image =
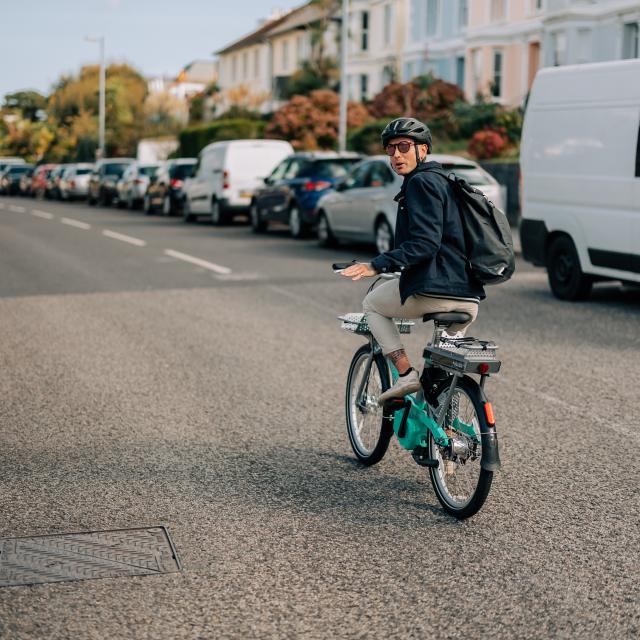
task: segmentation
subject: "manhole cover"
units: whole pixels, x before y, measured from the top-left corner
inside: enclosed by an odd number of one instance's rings
[[[0,540],[0,587],[88,579],[168,573],[180,571],[179,559],[165,526],[150,528],[128,529],[6,539]]]

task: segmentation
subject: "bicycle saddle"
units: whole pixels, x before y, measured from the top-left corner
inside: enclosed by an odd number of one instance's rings
[[[462,324],[471,320],[471,315],[464,312],[438,312],[434,313],[428,313],[423,316],[423,323],[432,320],[437,323],[449,325],[454,324]]]

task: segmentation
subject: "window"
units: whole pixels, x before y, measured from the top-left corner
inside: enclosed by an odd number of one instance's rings
[[[383,26],[384,30],[383,39],[385,47],[391,45],[392,35],[392,6],[388,4],[384,6],[384,22]]]
[[[635,23],[628,23],[624,25],[623,40],[623,51],[622,56],[624,59],[639,58],[639,24],[634,22]]]
[[[298,66],[303,61],[305,57],[304,52],[304,36],[300,35],[296,41],[296,51]]]
[[[585,63],[590,61],[591,57],[591,29],[586,28],[582,28],[577,30],[577,63]]]
[[[410,13],[410,22],[409,20],[411,30],[410,35],[412,41],[415,42],[419,40],[420,36],[420,22],[419,20],[421,12],[420,11],[420,4],[421,0],[411,0]]]
[[[426,36],[432,36],[436,34],[438,30],[439,10],[439,0],[427,0],[427,11]]]
[[[272,172],[269,177],[269,182],[272,184],[282,179],[291,161],[288,159],[286,159],[278,165],[275,168]]]
[[[368,51],[369,22],[369,12],[364,10],[361,14],[361,51]]]
[[[360,74],[360,100],[368,100],[368,74]]]
[[[237,57],[233,55],[231,62],[231,77],[233,83],[236,80],[237,68]]]
[[[464,89],[465,73],[464,75],[465,67],[465,59],[462,55],[456,58],[456,83],[459,88]]]
[[[490,18],[491,22],[495,22],[504,20],[506,16],[506,0],[491,0],[490,11]]]
[[[459,0],[458,7],[458,28],[463,29],[467,27],[468,23],[468,0]]]
[[[259,50],[255,49],[257,50],[254,50],[254,77],[259,77],[260,73],[260,65]]]
[[[242,70],[243,79],[249,78],[248,77],[248,52],[245,51],[242,56],[242,64],[243,72]]]
[[[374,162],[370,164],[371,168],[368,176],[367,185],[371,187],[382,187],[385,185],[394,181],[393,175],[386,164],[379,162]]]
[[[289,42],[285,41],[282,46],[282,65],[285,72],[289,69]]]
[[[350,172],[344,182],[344,189],[361,188],[365,186],[370,164],[371,163],[365,163],[357,166]]]
[[[551,34],[552,48],[552,66],[559,66],[566,63],[566,34],[563,32],[556,32]]]
[[[494,50],[493,55],[493,81],[491,89],[492,96],[495,98],[500,98],[502,94],[503,59],[503,54],[502,50]]]

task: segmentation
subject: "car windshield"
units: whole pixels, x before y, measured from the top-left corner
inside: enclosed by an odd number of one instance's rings
[[[473,165],[463,164],[443,164],[443,169],[453,172],[457,176],[465,180],[471,185],[483,185],[492,184],[491,180],[483,170]]]
[[[10,173],[20,174],[29,172],[31,169],[31,167],[23,166],[19,166],[17,167],[11,167],[9,170]]]
[[[344,158],[335,159],[317,160],[310,162],[303,166],[298,177],[307,177],[335,179],[345,176],[348,171],[358,159]]]
[[[90,168],[79,168],[75,170],[75,174],[78,175],[83,175],[88,174],[92,172],[92,169]]]
[[[153,176],[159,168],[159,166],[157,165],[149,165],[145,166],[140,166],[139,169],[139,173],[142,175],[149,176]]]
[[[183,164],[175,165],[171,168],[170,175],[171,179],[183,179],[188,178],[193,176],[195,167],[195,163],[193,164]]]
[[[130,164],[124,163],[122,164],[109,164],[105,165],[105,175],[111,175],[120,177],[129,165]]]

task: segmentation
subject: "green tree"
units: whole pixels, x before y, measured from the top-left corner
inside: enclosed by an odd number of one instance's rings
[[[44,114],[47,104],[47,100],[45,96],[35,91],[22,91],[5,95],[4,103],[1,109],[5,112],[16,113],[26,120],[34,122],[44,119]]]

